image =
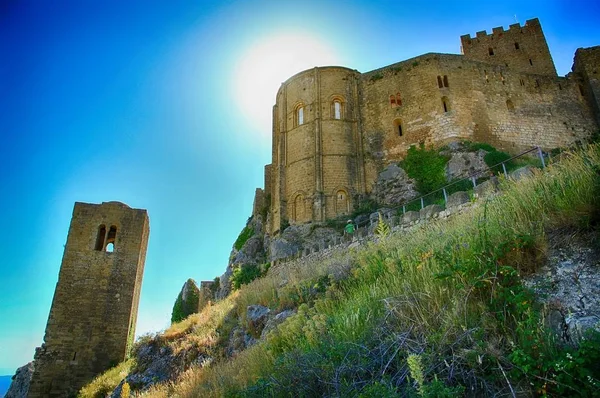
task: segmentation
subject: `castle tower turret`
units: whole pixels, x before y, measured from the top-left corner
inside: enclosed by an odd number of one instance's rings
[[[358,72],[342,67],[321,67],[301,72],[286,81],[279,90],[274,108],[273,133],[273,162],[271,166],[271,232],[277,232],[282,221],[287,220],[292,224],[313,221],[320,221],[343,214],[348,214],[352,209],[354,195],[364,193],[364,170],[359,130],[358,101]]]
[[[502,27],[493,28],[492,33],[488,35],[485,31],[477,32],[474,39],[469,34],[461,36],[461,49],[465,58],[508,67],[515,71],[552,76],[557,76],[556,68],[553,61],[539,20],[535,18],[526,21],[525,25],[513,24],[509,26],[509,30],[505,31]]]
[[[80,388],[106,369],[125,359],[133,341],[149,231],[149,220],[145,210],[131,208],[119,202],[108,202],[100,205],[81,203],[75,204],[59,275],[42,347],[36,351],[34,372],[29,391],[28,397],[61,397],[74,396]]]

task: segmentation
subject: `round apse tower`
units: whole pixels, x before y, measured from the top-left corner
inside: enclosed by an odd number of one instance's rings
[[[356,71],[342,67],[318,67],[298,73],[284,82],[278,92],[273,112],[273,152],[271,182],[271,203],[272,231],[277,232],[281,224],[286,220],[292,225],[312,221],[321,221],[352,212],[355,195],[365,193],[364,170],[360,132],[358,103],[359,99],[358,84],[360,74]]]

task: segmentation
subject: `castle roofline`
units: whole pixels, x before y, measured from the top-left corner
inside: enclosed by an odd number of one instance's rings
[[[358,72],[356,69],[352,69],[347,67],[341,66],[329,65],[331,66],[316,66],[312,68],[301,71],[293,75],[287,79],[283,82],[282,82],[281,86],[283,86],[287,84],[294,79],[310,72],[314,72],[316,70],[332,70],[330,69],[339,70],[344,70],[350,72]]]
[[[519,31],[523,28],[536,26],[540,26],[539,18],[531,18],[533,19],[526,20],[525,24],[521,25],[517,23],[509,25],[508,32],[512,31],[514,32]],[[505,32],[505,29],[501,26],[492,28],[492,33],[489,35],[498,35]],[[480,38],[488,36],[488,34],[486,30],[476,32],[475,38]],[[461,40],[469,40],[472,38],[470,34],[466,34],[461,36]]]

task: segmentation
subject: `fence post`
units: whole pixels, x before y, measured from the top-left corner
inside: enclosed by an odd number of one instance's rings
[[[471,179],[473,186],[474,189],[476,186],[476,180],[475,176],[472,176]]]
[[[538,156],[539,156],[542,163],[542,168],[544,168],[546,167],[545,162],[541,148],[539,146],[537,147],[538,151]]]
[[[421,204],[421,209],[425,208],[424,207],[424,201],[423,197],[420,198]]]
[[[443,192],[445,203],[446,205],[448,200],[447,193],[445,187],[443,188]]]
[[[502,162],[502,166],[505,177],[508,177],[506,167],[504,162]]]

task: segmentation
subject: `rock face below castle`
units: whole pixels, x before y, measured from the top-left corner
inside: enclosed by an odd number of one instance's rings
[[[342,67],[320,67],[300,72],[284,82],[278,92],[273,110],[273,144],[272,163],[265,167],[265,190],[255,202],[268,201],[270,218],[265,231],[271,235],[279,233],[281,225],[323,221],[350,213],[360,198],[373,192],[379,173],[387,166],[402,159],[411,145],[422,143],[428,146],[439,146],[458,140],[485,142],[507,151],[514,152],[536,146],[548,149],[567,146],[577,141],[585,140],[598,130],[600,115],[600,86],[596,72],[600,65],[600,47],[577,50],[572,73],[565,77],[558,77],[539,20],[531,19],[522,26],[515,24],[508,29],[494,28],[490,35],[484,31],[461,37],[462,55],[430,53],[365,73]]]

